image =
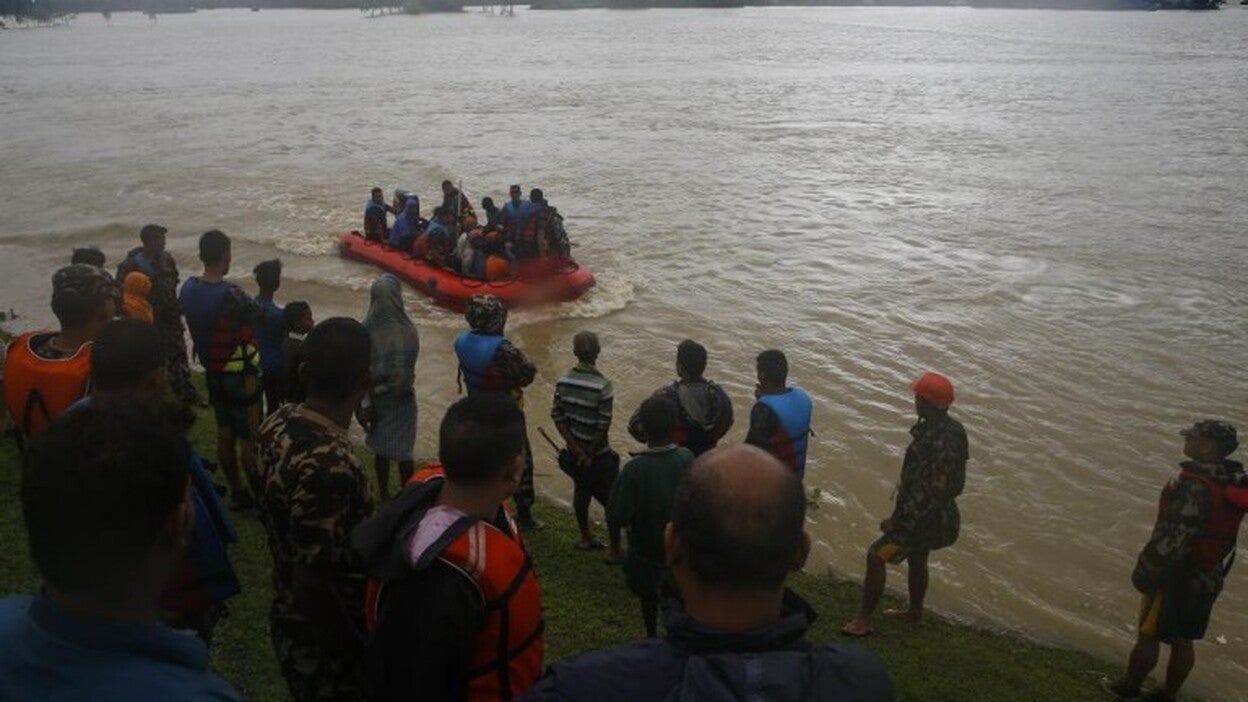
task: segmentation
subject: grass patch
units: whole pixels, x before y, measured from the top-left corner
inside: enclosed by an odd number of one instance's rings
[[[1104,702],[1109,698],[1099,687],[1100,678],[1120,674],[1121,666],[1079,652],[1045,646],[1015,636],[976,629],[933,616],[919,627],[878,619],[876,635],[860,643],[882,657],[903,702],[951,702],[1061,700]],[[534,512],[547,526],[529,539],[542,588],[547,620],[547,663],[565,660],[586,651],[636,640],[643,632],[638,604],[625,587],[621,570],[605,565],[603,552],[582,552],[571,548],[578,536],[571,514],[554,503],[540,500]],[[212,653],[214,669],[233,684],[247,699],[264,702],[288,699],[270,643],[267,620],[271,594],[271,562],[262,530],[256,518],[235,516],[240,542],[232,548],[232,557],[245,588],[231,603],[231,615],[218,627]],[[26,538],[20,517],[18,460],[12,441],[0,441],[0,544],[0,594],[33,592],[39,582],[26,550]],[[799,574],[790,583],[821,615],[810,636],[817,643],[845,643],[838,628],[857,610],[861,591],[858,584],[826,576]],[[211,457],[214,435],[210,413],[203,413],[192,436],[200,452]]]

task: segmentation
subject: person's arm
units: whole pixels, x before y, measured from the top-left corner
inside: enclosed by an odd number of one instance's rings
[[[1180,480],[1175,489],[1167,511],[1160,514],[1150,539],[1141,551],[1132,575],[1132,583],[1141,593],[1150,594],[1161,588],[1183,565],[1190,551],[1190,541],[1202,531],[1212,510],[1212,496],[1208,488],[1197,480]]]
[[[748,429],[745,443],[767,450],[771,449],[771,440],[779,426],[778,419],[773,411],[765,404],[757,401],[751,410]]]
[[[366,665],[378,667],[367,675],[377,685],[373,699],[388,702],[466,700],[477,634],[483,626],[484,610],[478,593],[462,575],[440,562],[435,562],[420,577],[399,582],[383,596],[379,604],[378,628],[370,642]]]
[[[512,387],[519,388],[524,388],[532,383],[536,374],[536,367],[523,353],[508,340],[504,340],[497,349],[494,360],[500,371]]]

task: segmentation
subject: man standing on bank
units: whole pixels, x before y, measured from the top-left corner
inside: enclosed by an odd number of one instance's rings
[[[788,363],[784,353],[778,350],[767,350],[759,354],[756,361],[757,384],[755,394],[757,401],[751,411],[746,443],[757,446],[775,455],[801,479],[804,475],[809,437],[811,433],[812,401],[802,388],[787,386]]]
[[[689,449],[696,457],[715,447],[734,422],[732,404],[726,393],[719,385],[703,378],[709,357],[706,348],[693,340],[684,340],[677,347],[676,361],[678,380],[655,391],[654,395],[666,398],[677,407],[677,424],[673,436],[674,443]],[[630,419],[628,429],[633,438],[644,443],[649,443],[641,425],[639,408]]]
[[[615,480],[619,473],[619,455],[610,448],[608,436],[613,414],[613,384],[595,367],[600,351],[600,341],[595,333],[584,331],[573,337],[573,350],[579,364],[556,382],[551,416],[567,447],[559,456],[559,465],[574,481],[573,508],[582,539],[575,547],[581,550],[600,550],[604,545],[593,536],[589,521],[589,506],[593,498],[606,510]],[[612,549],[618,548],[618,530],[611,533]]]
[[[1121,699],[1140,699],[1142,682],[1158,663],[1160,643],[1169,644],[1171,651],[1163,687],[1142,698],[1148,702],[1173,702],[1195,663],[1194,642],[1204,636],[1214,604],[1233,561],[1238,530],[1248,504],[1248,478],[1241,464],[1227,458],[1238,446],[1236,429],[1224,421],[1204,420],[1181,432],[1185,439],[1183,453],[1188,459],[1162,490],[1157,519],[1152,536],[1140,554],[1131,581],[1142,596],[1137,642],[1130,655],[1126,677],[1106,687]]]
[[[915,398],[915,409],[919,420],[910,430],[913,439],[906,451],[892,515],[881,523],[882,536],[868,548],[862,607],[858,616],[843,627],[843,634],[862,637],[872,633],[871,618],[883,593],[886,580],[886,564],[908,563],[909,607],[899,610],[886,610],[884,614],[915,623],[921,620],[928,581],[928,558],[931,551],[954,544],[959,533],[960,515],[955,499],[964,489],[966,461],[969,457],[967,436],[961,423],[949,416],[948,409],[954,400],[953,386],[945,376],[935,373],[926,373],[911,385]]]

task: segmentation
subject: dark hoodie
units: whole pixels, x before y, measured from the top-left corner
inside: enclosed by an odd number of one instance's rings
[[[406,487],[399,495],[382,506],[376,516],[357,527],[352,536],[352,546],[360,558],[368,575],[385,583],[377,606],[377,628],[369,642],[364,667],[370,700],[466,700],[477,634],[484,624],[485,608],[479,591],[461,574],[437,557],[446,546],[478,520],[467,515],[452,520],[434,510],[444,481],[435,480]],[[427,544],[414,564],[408,543],[427,516],[431,524],[437,522],[441,535],[430,541],[422,534],[419,542]],[[511,528],[501,508],[492,524],[509,533]]]
[[[699,624],[678,607],[667,612],[667,639],[655,639],[590,653],[568,663],[556,664],[521,701],[532,702],[588,700],[594,702],[679,699],[684,700],[767,700],[771,702],[892,702],[892,684],[881,662],[871,653],[855,647],[815,646],[806,639],[806,633],[816,614],[796,594],[786,591],[781,619],[762,628],[742,633],[721,632]]]

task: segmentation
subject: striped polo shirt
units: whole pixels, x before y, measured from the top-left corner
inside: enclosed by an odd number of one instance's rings
[[[613,385],[593,365],[581,363],[557,381],[551,413],[551,417],[556,424],[566,422],[572,435],[581,441],[590,442],[601,432],[608,431],[612,420],[613,406]],[[604,444],[602,453],[610,449]]]

